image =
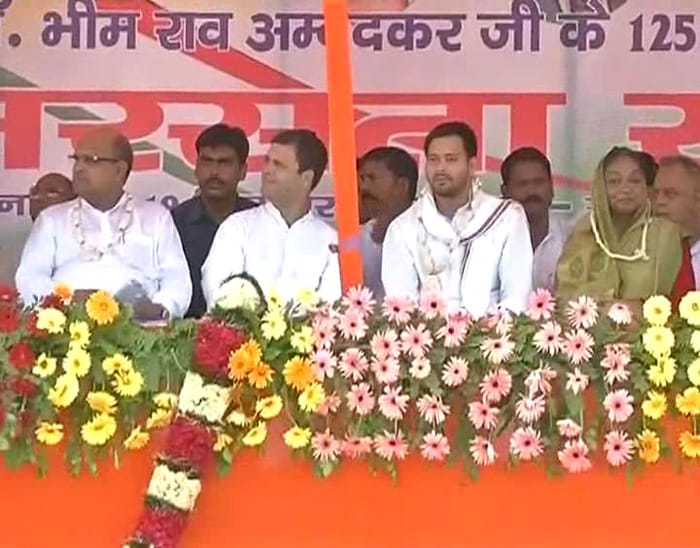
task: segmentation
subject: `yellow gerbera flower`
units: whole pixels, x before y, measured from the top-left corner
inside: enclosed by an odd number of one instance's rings
[[[158,408],[151,413],[147,420],[146,427],[148,429],[157,429],[166,426],[170,423],[172,416],[172,411],[161,408]]]
[[[54,374],[57,368],[57,360],[54,358],[49,356],[45,353],[43,353],[38,356],[32,369],[32,373],[37,376],[41,378],[47,378]]]
[[[284,308],[285,302],[281,295],[275,288],[268,291],[266,298],[268,309],[273,310],[280,311]]]
[[[104,391],[88,392],[86,400],[90,408],[97,413],[113,414],[116,412],[117,400],[112,394]]]
[[[56,445],[62,440],[64,435],[63,430],[63,425],[59,423],[53,423],[41,421],[35,431],[35,435],[38,441],[46,445]]]
[[[679,441],[680,447],[683,455],[689,458],[700,458],[700,436],[694,435],[690,431],[686,431],[680,434]]]
[[[282,400],[278,394],[258,400],[256,403],[256,411],[262,418],[267,420],[276,417],[281,412],[283,405]]]
[[[303,309],[308,310],[312,310],[318,305],[319,301],[319,297],[315,291],[311,289],[305,288],[307,289],[302,289],[295,295],[295,300]]]
[[[675,338],[673,333],[670,328],[665,327],[651,326],[643,333],[643,345],[645,350],[654,357],[658,359],[669,355],[675,343]]]
[[[244,380],[252,370],[255,367],[260,363],[262,356],[262,351],[258,343],[252,339],[244,343],[235,351],[230,354],[228,363],[229,369],[229,378],[239,381]]]
[[[143,386],[144,380],[142,374],[132,368],[116,372],[112,381],[112,385],[119,396],[124,397],[133,397],[139,394]]]
[[[643,303],[643,315],[645,320],[652,326],[664,326],[667,322],[671,314],[671,302],[666,297],[657,295],[649,298]]]
[[[106,358],[102,362],[102,368],[108,375],[112,375],[119,371],[124,371],[133,369],[133,363],[131,359],[120,353],[116,353]]]
[[[80,348],[71,348],[62,361],[62,368],[66,373],[70,373],[79,378],[86,376],[89,372],[91,367],[91,357],[86,351]]]
[[[243,444],[250,447],[261,445],[265,440],[267,436],[267,427],[265,422],[259,422],[258,424],[246,433],[242,440]]]
[[[665,415],[667,408],[667,400],[665,394],[653,391],[648,392],[647,397],[642,404],[642,410],[645,416],[653,420],[658,420]]]
[[[119,314],[119,304],[110,294],[104,291],[96,291],[90,295],[85,304],[86,311],[89,318],[99,325],[104,326],[112,323]]]
[[[283,437],[286,445],[291,448],[296,449],[300,449],[307,446],[309,444],[311,437],[311,431],[307,428],[302,428],[298,426],[295,426],[285,432]]]
[[[70,344],[82,348],[86,348],[90,342],[91,333],[88,322],[83,321],[74,321],[69,324]]]
[[[54,387],[51,388],[48,393],[48,398],[55,407],[65,408],[71,405],[77,397],[79,392],[79,383],[77,378],[73,375],[68,373],[64,373],[57,378]]]
[[[700,291],[691,291],[682,298],[679,305],[679,314],[688,324],[694,327],[700,326]]]
[[[167,410],[171,410],[175,408],[177,404],[178,400],[178,395],[176,394],[165,392],[161,392],[154,395],[153,400],[154,404],[158,407]]]
[[[687,371],[687,375],[689,380],[692,384],[696,386],[700,386],[700,358],[696,358],[688,367]]]
[[[672,383],[675,377],[677,370],[676,359],[668,357],[659,359],[656,364],[649,367],[647,374],[650,381],[653,385],[660,387],[665,387]]]
[[[113,416],[104,413],[100,413],[81,427],[81,437],[87,444],[95,446],[103,445],[114,436],[117,428],[117,423]]]
[[[683,415],[690,416],[695,416],[700,415],[700,390],[696,387],[685,388],[684,393],[676,395],[676,407]]]
[[[273,374],[272,368],[267,364],[263,362],[260,362],[252,369],[248,376],[248,381],[250,385],[257,389],[263,389],[267,387],[272,380]]]
[[[303,326],[292,334],[290,340],[290,344],[295,351],[301,354],[309,354],[313,349],[315,341],[312,328],[308,326]]]
[[[654,463],[658,461],[660,457],[660,441],[658,435],[653,431],[646,429],[637,436],[636,443],[640,459],[648,463]]]
[[[229,446],[230,446],[233,441],[232,437],[226,433],[222,431],[216,431],[217,436],[216,441],[213,450],[216,452],[221,452],[225,450]]]
[[[317,382],[313,382],[304,389],[299,396],[298,403],[302,410],[308,413],[314,412],[323,402],[325,398],[325,393],[321,384]]]
[[[64,330],[66,322],[66,317],[64,313],[58,309],[49,307],[40,309],[37,315],[36,327],[49,333],[54,334],[61,334]]]
[[[267,340],[276,340],[282,338],[286,332],[287,328],[287,323],[284,317],[280,311],[275,309],[270,309],[263,317],[263,321],[261,325],[262,336]]]
[[[694,352],[700,354],[700,330],[695,330],[692,334],[690,340],[690,345]]]
[[[60,282],[54,286],[53,294],[59,298],[65,304],[69,304],[73,297],[73,292],[70,286],[64,283]]]
[[[283,371],[285,382],[290,386],[294,387],[297,391],[301,391],[314,380],[314,375],[311,363],[308,359],[296,356],[287,361]]]
[[[129,435],[124,441],[124,447],[129,450],[136,450],[141,449],[147,445],[150,439],[150,435],[147,431],[142,431],[140,426],[135,426],[137,427],[133,428]]]

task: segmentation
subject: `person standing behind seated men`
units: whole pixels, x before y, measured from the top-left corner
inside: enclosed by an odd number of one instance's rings
[[[426,173],[429,187],[410,208],[393,221],[388,229],[383,248],[382,279],[387,296],[405,296],[416,299],[423,289],[441,291],[452,309],[461,308],[478,318],[498,307],[518,313],[526,307],[531,287],[533,253],[525,214],[521,205],[511,200],[503,200],[486,194],[475,180],[474,174],[477,151],[476,135],[466,123],[448,122],[435,127],[425,138],[424,150],[427,158]]]
[[[341,290],[337,234],[311,207],[310,194],[320,181],[328,162],[327,148],[311,130],[293,129],[282,132],[275,137],[265,157],[261,188],[265,205],[230,215],[220,226],[202,270],[202,287],[209,309],[214,305],[219,287],[231,276],[244,272],[256,278],[265,293],[275,290],[285,299],[293,299],[301,290],[315,290],[321,299],[331,302],[341,297]]]
[[[503,196],[514,200],[522,205],[526,213],[534,256],[533,261],[533,288],[542,288],[552,291],[554,287],[556,266],[571,229],[570,224],[565,222],[560,215],[553,214],[550,210],[554,195],[550,160],[538,149],[531,147],[523,147],[512,152],[504,161],[501,167],[501,174],[503,183],[501,188]]]
[[[654,211],[657,216],[664,217],[680,226],[682,232],[690,249],[691,261],[695,288],[700,290],[700,165],[694,160],[686,156],[672,156],[660,159],[660,166],[654,184],[655,197],[654,202]]]
[[[415,161],[405,150],[394,147],[379,147],[369,151],[358,161],[359,197],[361,232],[361,249],[365,284],[379,299],[385,295],[381,281],[382,247],[388,226],[396,217],[410,206],[416,195],[418,175],[418,167]]]
[[[255,202],[238,196],[238,185],[246,176],[249,143],[243,129],[222,124],[218,124],[205,129],[198,137],[195,144],[197,155],[195,174],[200,191],[197,195],[180,204],[171,211],[179,233],[188,263],[193,288],[192,299],[185,317],[200,317],[206,313],[206,304],[201,286],[201,268],[209,252],[216,232],[221,222],[234,212],[242,211],[257,206]]]
[[[16,284],[24,303],[30,304],[53,291],[55,284],[63,282],[75,290],[77,299],[98,288],[116,294],[125,289],[137,287],[145,294],[134,306],[136,314],[150,318],[183,315],[190,301],[191,287],[186,261],[175,226],[168,210],[159,204],[137,199],[123,190],[133,163],[133,152],[127,138],[111,128],[100,128],[90,132],[78,141],[74,154],[73,182],[78,198],[46,209],[38,217],[24,249],[16,276]]]

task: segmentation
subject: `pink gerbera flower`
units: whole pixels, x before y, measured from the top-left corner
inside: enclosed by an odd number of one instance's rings
[[[333,461],[336,460],[340,452],[340,442],[327,430],[324,432],[317,432],[313,437],[311,442],[314,458],[323,462]]]
[[[505,336],[509,335],[512,330],[513,326],[513,318],[509,311],[503,311],[499,316],[496,324],[494,328],[496,334],[503,338],[508,338]]]
[[[576,331],[567,333],[564,342],[564,351],[568,358],[575,366],[586,362],[591,359],[594,344],[594,340],[589,333],[581,329]]]
[[[570,301],[567,306],[567,316],[571,326],[575,329],[589,329],[595,325],[598,317],[598,311],[597,304],[590,298],[586,296],[581,296],[575,301]]]
[[[634,447],[634,442],[630,440],[626,432],[616,431],[610,431],[605,437],[604,451],[606,452],[606,458],[609,464],[615,467],[623,465],[631,460]]]
[[[478,429],[482,429],[491,430],[496,426],[499,414],[499,409],[495,407],[491,407],[487,402],[476,401],[469,404],[468,416],[473,425]]]
[[[414,304],[409,298],[387,296],[384,300],[382,307],[384,316],[388,321],[397,324],[404,324],[410,321],[411,314],[414,309]]]
[[[570,440],[566,441],[563,449],[558,452],[558,458],[563,467],[569,472],[574,473],[578,473],[586,471],[590,469],[592,465],[590,461],[587,457],[589,450],[585,443],[580,440]]]
[[[562,342],[561,338],[562,330],[558,323],[551,321],[544,324],[533,337],[533,342],[537,350],[541,353],[553,356],[557,354],[562,349]]]
[[[551,381],[557,378],[557,372],[548,365],[541,365],[539,368],[529,373],[524,382],[525,385],[528,390],[530,395],[534,395],[538,391],[546,395],[552,391]]]
[[[627,366],[631,361],[631,349],[629,343],[613,343],[605,346],[606,357],[618,358],[624,361]]]
[[[625,388],[611,392],[609,392],[604,399],[603,405],[608,414],[608,419],[614,423],[621,423],[627,421],[632,414],[634,410],[632,405],[633,401],[633,397]]]
[[[368,287],[356,286],[349,289],[349,290],[342,300],[342,304],[346,306],[349,309],[353,309],[361,313],[362,317],[369,314],[373,311],[375,302],[372,292]]]
[[[397,333],[392,329],[387,329],[382,332],[376,333],[372,338],[370,344],[371,351],[378,359],[397,358],[400,356],[401,349]]]
[[[423,436],[423,442],[420,447],[421,454],[426,460],[433,461],[442,461],[450,454],[450,448],[448,439],[443,434],[433,431]]]
[[[578,438],[582,433],[582,427],[577,423],[570,419],[562,419],[557,421],[557,426],[560,436],[571,439],[572,438]]]
[[[454,356],[443,366],[442,375],[442,379],[445,384],[450,387],[456,387],[465,382],[468,376],[468,362],[462,358]]]
[[[317,380],[321,382],[327,378],[333,378],[335,370],[337,366],[337,359],[330,351],[324,348],[320,348],[312,355],[312,366]]]
[[[327,416],[333,414],[337,412],[342,402],[340,396],[335,392],[326,395],[321,405],[317,408],[316,413],[322,416]]]
[[[543,453],[543,445],[540,433],[529,426],[524,428],[518,428],[512,435],[510,439],[510,449],[512,454],[517,458],[523,461],[529,461],[535,459]]]
[[[409,396],[401,393],[401,386],[385,386],[383,393],[378,399],[380,412],[389,420],[400,420],[405,412],[408,404]]]
[[[548,290],[540,288],[531,293],[528,300],[528,304],[526,312],[527,316],[534,321],[550,320],[555,309],[555,301],[551,294]]]
[[[486,360],[490,363],[498,365],[507,361],[512,355],[515,348],[515,343],[507,336],[503,336],[499,338],[486,338],[481,345],[481,350]]]
[[[385,431],[383,435],[376,436],[374,440],[374,445],[375,451],[378,455],[386,460],[390,461],[395,459],[400,460],[404,459],[408,451],[408,447],[401,434],[395,434]]]
[[[319,348],[329,349],[332,345],[335,339],[335,327],[336,323],[333,318],[323,315],[317,315],[312,322],[313,335],[316,347]]]
[[[355,382],[359,381],[363,378],[365,371],[370,367],[367,359],[361,349],[357,348],[349,348],[341,354],[338,368],[344,378],[351,379]]]
[[[516,404],[516,415],[519,420],[529,424],[540,420],[544,413],[546,408],[545,403],[545,399],[541,395],[536,397],[521,397]]]
[[[367,436],[362,437],[345,435],[346,437],[341,444],[341,450],[344,455],[352,459],[358,459],[370,453],[372,448],[372,438]]]
[[[352,386],[346,396],[348,408],[353,412],[360,416],[364,416],[370,413],[374,407],[375,403],[375,399],[372,393],[370,385],[364,382]]]
[[[491,442],[485,438],[477,435],[470,443],[470,453],[475,463],[480,466],[487,466],[494,463],[497,457],[495,449]]]
[[[575,368],[573,373],[567,373],[567,378],[566,389],[577,395],[583,392],[587,388],[589,383],[589,379],[588,375],[584,374],[579,368]]]
[[[408,326],[401,334],[401,344],[403,352],[415,358],[422,357],[434,342],[430,333],[422,323],[417,326]]]
[[[384,359],[376,359],[372,361],[371,368],[377,380],[381,384],[392,384],[398,381],[400,372],[400,363],[398,359],[392,358],[388,358]]]
[[[601,361],[601,366],[605,371],[605,382],[611,386],[617,382],[623,382],[628,380],[630,376],[630,372],[627,367],[629,363],[630,358],[623,355],[609,354]]]
[[[632,320],[632,313],[630,308],[626,304],[622,303],[614,303],[609,309],[607,315],[610,320],[614,323],[619,326],[626,326],[631,324]]]
[[[413,360],[409,369],[409,373],[413,378],[418,380],[422,380],[428,377],[431,371],[431,367],[430,360],[425,357],[420,357]]]
[[[439,316],[444,316],[447,308],[446,303],[441,294],[436,291],[428,290],[422,292],[419,299],[419,305],[421,313],[428,319],[433,319]]]
[[[362,339],[366,335],[368,328],[365,318],[362,312],[358,309],[350,308],[345,311],[345,313],[340,316],[339,323],[339,329],[343,337],[347,339],[356,340]]]
[[[443,423],[450,411],[449,406],[443,403],[442,398],[425,394],[417,401],[417,408],[421,417],[427,422],[436,425]]]
[[[444,346],[448,348],[454,348],[461,345],[468,330],[470,322],[467,316],[454,314],[448,317],[447,323],[438,330],[437,334],[438,338],[444,340]]]
[[[493,403],[497,403],[509,394],[512,386],[512,377],[505,369],[499,368],[486,374],[480,385],[480,390],[483,398],[487,401]]]

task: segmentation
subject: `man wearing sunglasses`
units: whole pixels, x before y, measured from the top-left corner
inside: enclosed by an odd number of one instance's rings
[[[137,319],[151,320],[182,316],[188,307],[191,296],[191,285],[186,260],[175,225],[168,210],[159,204],[137,199],[124,189],[133,164],[133,151],[127,138],[112,128],[101,128],[90,132],[80,139],[71,158],[73,162],[73,186],[78,198],[45,210],[38,217],[24,249],[16,277],[16,285],[24,302],[29,305],[51,292],[57,283],[64,283],[75,290],[79,298],[94,290],[105,290],[132,304]]]

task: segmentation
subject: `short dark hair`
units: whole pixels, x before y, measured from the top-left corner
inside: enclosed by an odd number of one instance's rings
[[[450,121],[438,125],[431,130],[426,137],[424,143],[424,152],[427,156],[429,147],[433,140],[438,138],[455,136],[461,139],[468,158],[476,157],[478,150],[476,136],[472,128],[467,123],[456,121]]]
[[[659,162],[659,167],[667,167],[680,166],[693,178],[700,181],[700,163],[690,157],[683,155],[664,156]]]
[[[647,186],[652,186],[654,182],[659,165],[653,156],[647,152],[635,150],[625,146],[615,146],[609,150],[603,159],[603,170],[607,169],[614,160],[621,157],[626,157],[631,159],[637,163],[644,175]]]
[[[116,158],[126,163],[127,167],[126,178],[132,172],[134,157],[133,149],[129,140],[127,137],[121,134],[117,134],[114,138],[112,145],[114,152]]]
[[[551,164],[547,156],[538,149],[534,147],[521,147],[511,152],[502,163],[500,170],[503,184],[507,186],[509,184],[513,170],[518,163],[523,162],[539,163],[546,171],[549,178],[552,179],[552,173]]]
[[[408,183],[409,198],[412,200],[416,197],[418,177],[418,165],[412,156],[406,150],[396,147],[385,146],[372,149],[366,153],[360,158],[358,164],[360,168],[367,161],[374,161],[382,163],[397,178],[403,177],[407,179]]]
[[[196,139],[195,146],[198,155],[201,149],[209,147],[228,147],[234,150],[238,158],[240,164],[244,164],[248,158],[250,149],[250,145],[247,137],[245,133],[241,128],[229,126],[223,123],[219,123],[211,126],[202,131]]]
[[[306,129],[290,129],[280,133],[273,138],[272,143],[277,144],[292,146],[294,147],[297,161],[299,168],[299,174],[311,169],[313,173],[312,184],[312,189],[316,187],[328,165],[328,152],[326,146],[313,131]]]

